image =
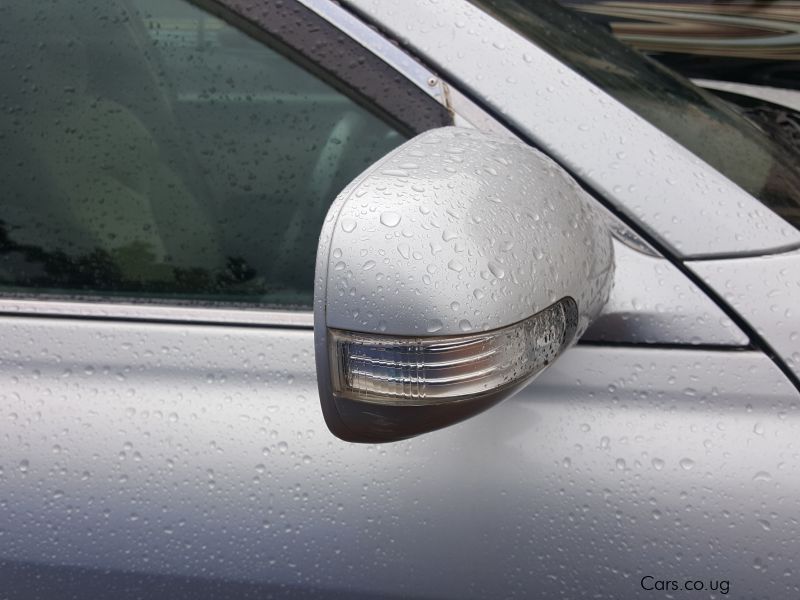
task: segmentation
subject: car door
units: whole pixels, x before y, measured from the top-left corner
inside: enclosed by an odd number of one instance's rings
[[[523,596],[612,597],[645,595],[661,581],[698,582],[708,590],[783,597],[794,586],[797,481],[796,449],[798,393],[774,364],[730,323],[714,325],[719,309],[646,245],[620,242],[622,289],[600,329],[514,398],[469,421],[410,441],[381,445],[346,444],[328,433],[318,406],[309,310],[316,236],[327,205],[350,178],[411,135],[451,121],[425,76],[419,83],[387,45],[367,45],[352,14],[341,22],[295,3],[205,3],[136,1],[37,6],[17,1],[2,8],[7,44],[3,177],[2,304],[0,359],[0,579],[7,597],[502,597]],[[653,292],[643,304],[630,289],[636,275]],[[660,289],[666,279],[678,298]]]

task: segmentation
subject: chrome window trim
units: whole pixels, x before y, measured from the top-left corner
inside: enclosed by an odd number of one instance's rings
[[[475,128],[484,131],[517,137],[504,125],[482,108],[431,70],[424,64],[352,13],[341,6],[334,0],[295,0],[325,20],[380,59],[448,109],[452,115],[455,125]]]
[[[424,65],[361,20],[332,0],[295,0],[325,20],[411,81],[441,104],[447,106],[447,100],[444,85],[440,78]]]
[[[142,303],[68,300],[0,298],[0,316],[33,316],[57,318],[78,318],[91,319],[226,325],[301,328],[313,328],[313,313],[309,310],[289,310],[250,308],[210,307],[179,305],[146,304]]]
[[[695,78],[691,80],[695,85],[713,91],[725,92],[762,100],[800,112],[800,91],[761,85],[745,84],[720,80],[700,79]]]

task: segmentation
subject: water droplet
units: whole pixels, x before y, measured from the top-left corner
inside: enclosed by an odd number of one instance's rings
[[[440,320],[436,319],[432,319],[428,321],[426,329],[428,333],[434,333],[439,331],[443,328],[443,324]]]
[[[771,481],[772,477],[770,473],[765,471],[759,471],[753,476],[753,481],[760,481],[764,482]]]
[[[503,268],[498,264],[492,261],[488,262],[488,267],[490,271],[496,278],[501,279],[505,276],[505,272]]]
[[[386,211],[381,214],[380,218],[380,222],[385,226],[390,227],[394,227],[398,225],[401,221],[401,217],[398,213],[390,211]]]
[[[695,463],[692,459],[688,458],[684,458],[679,461],[679,463],[680,467],[685,470],[689,470],[693,468]]]
[[[463,264],[458,261],[459,260],[453,259],[448,262],[448,268],[456,272],[461,272],[464,268]]]
[[[344,218],[341,223],[342,230],[348,233],[352,232],[356,227],[356,220],[349,218]]]

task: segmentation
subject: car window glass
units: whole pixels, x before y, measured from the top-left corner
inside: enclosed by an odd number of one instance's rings
[[[276,51],[183,0],[95,0],[49,3],[9,0],[0,7],[0,194],[0,287],[4,293],[74,294],[306,307],[311,303],[315,254],[321,222],[332,199],[357,174],[408,137],[368,107],[302,67],[285,53]]]

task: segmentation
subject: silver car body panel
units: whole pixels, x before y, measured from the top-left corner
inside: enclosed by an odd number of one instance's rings
[[[419,134],[373,164],[339,194],[328,211],[321,231],[315,274],[315,327],[321,348],[326,348],[327,329],[401,336],[448,336],[497,329],[522,321],[568,296],[577,303],[577,337],[583,333],[607,300],[613,278],[614,263],[612,237],[596,208],[596,202],[549,157],[517,140],[465,128],[445,127]]]
[[[750,339],[707,295],[666,259],[647,255],[636,251],[617,241],[615,247],[616,267],[614,285],[609,300],[583,337],[584,341],[660,344],[700,344],[734,346],[747,346]]]
[[[609,224],[615,236],[616,272],[611,296],[596,323],[583,339],[593,341],[674,344],[747,345],[750,339],[702,291],[620,220],[608,213]],[[451,109],[456,125],[472,127],[499,135],[516,136],[492,116],[453,86],[442,82],[435,74],[413,57],[337,4],[326,0],[299,0],[304,4],[390,64],[401,73]],[[654,261],[622,249],[620,242],[660,259]],[[438,86],[444,86],[441,94]]]
[[[6,298],[0,304],[0,572],[22,572],[44,597],[71,586],[85,595],[84,576],[109,597],[134,597],[137,583],[150,597],[173,597],[192,580],[207,597],[244,597],[238,584],[279,595],[356,597],[360,591],[369,596],[463,598],[510,597],[652,597],[638,582],[647,575],[669,579],[731,580],[732,596],[786,598],[796,594],[797,557],[800,553],[800,464],[796,459],[800,425],[800,394],[767,356],[757,351],[578,346],[568,351],[537,381],[506,402],[462,424],[406,442],[375,446],[343,443],[328,432],[318,407],[311,313]],[[604,314],[626,315],[657,341],[745,340],[673,265],[616,245],[618,285]],[[775,343],[769,315],[796,318],[797,254],[761,260],[693,262],[691,267]],[[714,235],[748,251],[768,251],[780,238],[765,208],[759,218],[769,226],[732,241],[733,211],[697,218],[698,206],[667,234],[677,248],[682,228],[714,227]],[[696,315],[703,323],[664,318],[659,303],[634,302],[636,278],[670,302],[665,313]],[[436,9],[408,4],[402,9],[419,25]],[[656,206],[640,207],[631,193],[622,199],[657,225]],[[560,126],[592,147],[592,138],[562,122]],[[728,287],[727,279],[741,276],[753,287]],[[446,43],[444,17],[431,20]],[[676,194],[661,210],[690,202]],[[751,228],[749,207],[735,225]],[[46,574],[59,568],[58,584],[49,586]],[[125,588],[107,584],[125,573]],[[551,68],[538,83],[561,76]],[[626,173],[645,184],[648,173]],[[602,167],[596,179],[610,181]],[[486,63],[473,55],[475,69]]]
[[[688,262],[687,266],[739,313],[774,350],[800,381],[800,251],[783,254],[743,259]]]
[[[0,381],[0,458],[0,562],[25,565],[40,579],[45,565],[91,568],[108,581],[116,573],[161,575],[165,596],[186,577],[202,576],[202,588],[224,598],[229,585],[244,581],[288,594],[292,589],[374,595],[451,598],[550,597],[638,597],[640,577],[729,579],[736,596],[786,598],[794,593],[795,578],[774,575],[793,571],[800,548],[797,514],[800,492],[800,463],[794,459],[800,428],[800,395],[767,358],[758,352],[577,347],[564,354],[541,378],[506,402],[462,424],[406,442],[378,446],[343,443],[328,433],[318,407],[311,331],[7,317],[0,319]]]
[[[411,0],[401,3],[368,0],[347,0],[349,4],[425,60],[427,64],[445,74],[449,83],[477,98],[567,168],[576,173],[616,208],[630,217],[678,256],[696,258],[781,252],[800,244],[800,232],[698,157],[555,58],[465,0]]]

